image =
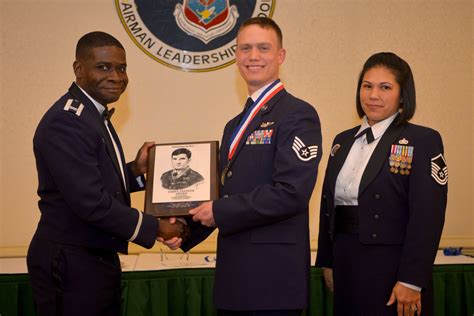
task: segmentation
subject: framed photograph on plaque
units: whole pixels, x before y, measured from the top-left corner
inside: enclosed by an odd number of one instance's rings
[[[149,156],[145,200],[145,212],[158,217],[179,216],[188,215],[188,210],[193,208],[205,201],[218,199],[218,141],[204,141],[202,142],[158,144],[150,149]]]

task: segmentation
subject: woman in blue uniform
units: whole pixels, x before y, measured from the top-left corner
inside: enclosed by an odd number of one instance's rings
[[[359,76],[356,101],[357,111],[362,120],[361,125],[340,133],[335,137],[329,159],[324,182],[321,202],[318,250],[316,265],[323,268],[326,283],[334,292],[334,315],[382,316],[387,315],[433,315],[433,307],[431,287],[432,269],[443,226],[447,197],[447,167],[445,161],[441,136],[436,130],[408,123],[415,113],[416,99],[414,80],[410,67],[403,59],[392,53],[377,53],[367,60]]]

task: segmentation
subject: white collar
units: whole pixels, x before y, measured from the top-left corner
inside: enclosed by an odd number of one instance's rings
[[[357,133],[354,135],[356,136],[362,131],[363,131],[370,126],[375,140],[381,137],[385,132],[397,116],[399,113],[398,111],[391,116],[371,126],[368,123],[368,121],[367,116],[364,116],[363,119],[361,126]]]
[[[253,101],[254,102],[256,101],[267,87],[271,85],[274,81],[271,82],[266,85],[262,87],[256,91],[250,96],[249,96]]]
[[[105,106],[101,104],[94,99],[83,89],[76,83],[76,84],[79,88],[90,100],[94,105],[101,115],[102,115],[103,111],[105,110]]]

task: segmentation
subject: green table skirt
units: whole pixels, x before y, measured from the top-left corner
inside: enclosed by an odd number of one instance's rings
[[[212,303],[212,290],[214,273],[214,269],[179,269],[173,270],[134,272],[124,272],[122,282],[122,307],[123,315],[136,316],[208,316],[217,315]],[[474,265],[441,265],[434,267],[433,275],[436,316],[464,316],[474,316]],[[9,275],[0,275],[0,316],[35,315],[32,292],[27,274],[11,274]],[[332,314],[332,298],[330,293],[326,290],[321,269],[312,267],[311,274],[310,305],[305,315],[320,316]]]

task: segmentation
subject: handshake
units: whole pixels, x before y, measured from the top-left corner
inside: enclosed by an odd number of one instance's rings
[[[190,236],[190,230],[184,218],[169,217],[171,218],[167,218],[159,219],[159,225],[157,235],[157,241],[161,242],[168,246],[172,250],[179,248],[185,239]],[[201,225],[209,227],[216,227],[215,220],[213,214],[213,201],[207,201],[193,209],[189,210],[189,213],[192,217],[192,221],[201,223]]]
[[[187,238],[190,234],[190,230],[184,218],[179,218],[172,217],[166,218],[158,219],[159,223],[157,235],[157,241],[163,242],[166,245],[173,250],[177,249],[181,244],[181,242]]]

